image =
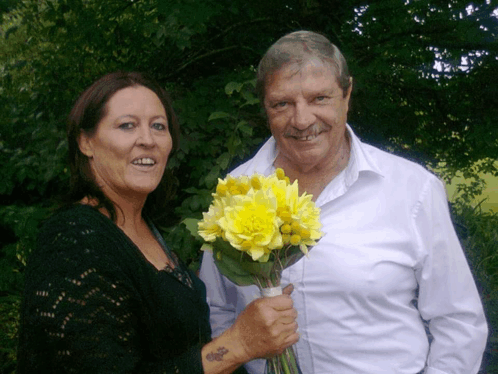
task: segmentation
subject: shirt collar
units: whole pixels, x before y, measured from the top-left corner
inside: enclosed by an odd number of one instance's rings
[[[371,172],[380,176],[384,176],[381,170],[378,166],[375,160],[367,151],[365,145],[356,135],[350,126],[347,123],[346,126],[351,142],[350,158],[347,166],[345,170],[345,182],[348,187],[354,183],[358,178],[361,172]]]
[[[348,123],[346,126],[351,142],[350,158],[347,166],[344,171],[345,177],[345,183],[347,187],[351,186],[358,178],[361,172],[370,172],[382,176],[384,175],[378,166],[375,160],[369,153],[366,148],[366,146],[356,135]],[[272,136],[264,144],[257,153],[253,160],[255,163],[253,171],[265,175],[271,174],[274,170],[274,162],[278,154],[274,137]]]

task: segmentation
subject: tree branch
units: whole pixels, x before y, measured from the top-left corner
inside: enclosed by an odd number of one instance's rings
[[[170,78],[174,76],[187,67],[192,64],[207,57],[211,56],[215,54],[221,53],[238,48],[239,46],[235,45],[216,50],[214,50],[199,56],[193,58],[182,65],[170,74],[163,76],[167,79]]]
[[[258,18],[251,20],[247,21],[243,21],[232,25],[227,28],[219,33],[219,34],[208,40],[208,44],[209,43],[227,34],[232,30],[238,28],[242,26],[245,26],[257,23],[266,22],[271,21],[271,18],[267,17],[263,18]]]

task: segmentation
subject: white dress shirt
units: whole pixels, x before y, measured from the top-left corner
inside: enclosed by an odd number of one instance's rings
[[[361,142],[348,126],[352,144],[349,164],[322,192],[315,203],[321,208],[322,231],[326,234],[310,252],[308,258],[304,258],[283,272],[282,285],[292,283],[295,287],[292,297],[297,310],[300,339],[295,348],[303,374],[416,374],[425,369],[426,374],[472,374],[478,372],[487,338],[487,326],[478,292],[450,218],[444,186],[436,177],[419,165]],[[219,273],[210,253],[204,253],[200,275],[206,284],[214,337],[218,335],[231,325],[247,304],[261,294],[256,286],[238,287]],[[272,174],[277,153],[274,139],[270,138],[252,159],[234,170],[230,175]],[[264,360],[255,360],[245,366],[251,374],[263,374]],[[433,339],[430,343],[422,319],[428,320]]]

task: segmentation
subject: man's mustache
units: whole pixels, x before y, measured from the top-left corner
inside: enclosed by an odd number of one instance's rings
[[[309,136],[316,136],[322,132],[328,130],[332,127],[328,125],[323,123],[317,123],[311,125],[307,128],[303,130],[300,130],[292,127],[287,130],[284,134],[285,137],[292,137],[301,138]]]

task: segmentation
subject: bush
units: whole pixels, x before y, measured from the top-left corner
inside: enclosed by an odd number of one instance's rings
[[[6,296],[0,297],[0,374],[10,374],[15,372],[16,358],[17,339],[16,339],[18,331],[19,319],[20,295],[10,295]]]
[[[456,228],[463,246],[481,296],[487,319],[490,332],[483,362],[481,373],[498,373],[498,213],[483,212],[478,204],[476,207],[461,202],[453,206],[454,219]]]

